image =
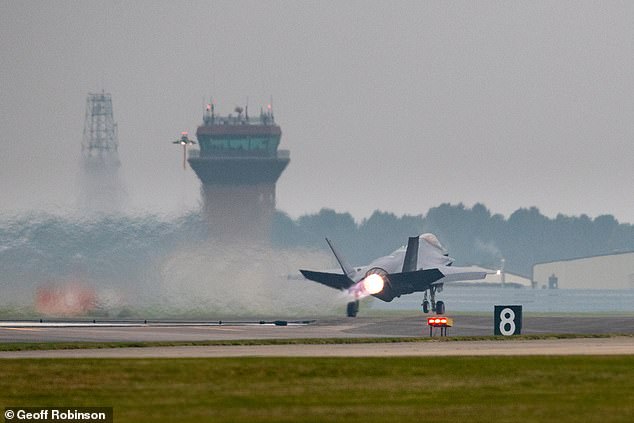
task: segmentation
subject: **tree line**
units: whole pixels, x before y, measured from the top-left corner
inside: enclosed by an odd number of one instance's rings
[[[408,237],[427,232],[436,234],[451,256],[456,258],[456,265],[477,265],[497,269],[504,258],[506,271],[529,276],[535,263],[629,251],[634,251],[634,224],[619,223],[612,215],[602,215],[592,219],[586,215],[570,216],[560,214],[553,218],[542,215],[537,207],[518,209],[507,218],[500,214],[494,214],[484,205],[479,203],[470,208],[466,207],[461,203],[456,205],[446,203],[430,209],[426,215],[404,215],[400,217],[388,212],[376,211],[368,218],[357,223],[349,213],[342,213],[329,209],[323,209],[316,213],[302,216],[295,220],[280,211],[276,212],[273,224],[273,245],[284,248],[306,247],[310,248],[327,249],[324,237],[332,239],[346,257],[354,264],[364,264],[376,257],[387,254],[407,242]]]

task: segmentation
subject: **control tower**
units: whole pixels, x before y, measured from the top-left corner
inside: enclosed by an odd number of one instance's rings
[[[209,224],[209,230],[212,238],[228,242],[250,242],[269,243],[272,218],[275,210],[275,186],[279,177],[290,161],[289,150],[278,150],[282,133],[280,128],[275,122],[271,107],[260,111],[259,117],[250,117],[247,110],[240,107],[235,107],[235,115],[219,116],[215,114],[214,104],[206,105],[202,126],[198,127],[196,134],[200,150],[191,150],[188,161],[202,183],[203,211]]]

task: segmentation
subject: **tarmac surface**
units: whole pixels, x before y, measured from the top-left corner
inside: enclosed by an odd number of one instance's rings
[[[412,343],[325,345],[282,345],[124,348],[89,350],[67,350],[0,352],[0,358],[35,357],[208,357],[231,356],[354,356],[447,355],[580,354],[634,354],[634,316],[607,316],[523,316],[522,334],[622,334],[630,336],[595,339],[569,339],[502,342],[498,341],[468,341]],[[0,322],[0,343],[23,342],[109,342],[234,340],[257,339],[338,338],[405,337],[430,337],[424,315],[411,316],[342,318],[273,323],[247,322],[133,322]],[[493,317],[478,315],[454,315],[454,327],[448,328],[447,336],[487,336],[493,334]],[[439,337],[441,329],[433,329],[433,335]]]
[[[315,345],[305,344],[278,345],[222,346],[188,346],[61,350],[16,351],[0,352],[0,359],[5,358],[180,358],[203,357],[379,357],[412,356],[441,357],[452,356],[481,356],[498,355],[502,356],[535,355],[634,355],[634,337],[615,337],[610,338],[555,339],[549,340],[484,341],[412,342]]]

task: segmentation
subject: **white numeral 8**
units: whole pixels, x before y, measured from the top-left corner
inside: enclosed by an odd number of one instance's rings
[[[505,336],[513,335],[515,333],[516,327],[514,320],[515,318],[515,314],[513,310],[509,308],[504,308],[500,313],[500,318],[501,320],[499,325],[500,333]],[[506,329],[507,325],[509,325],[509,330]]]

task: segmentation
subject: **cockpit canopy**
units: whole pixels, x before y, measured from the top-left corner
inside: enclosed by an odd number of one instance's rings
[[[434,247],[442,251],[444,253],[442,254],[447,254],[447,251],[442,245],[434,234],[430,233],[426,233],[419,236],[419,239],[422,239],[426,241]]]

